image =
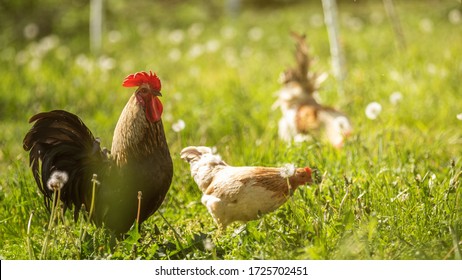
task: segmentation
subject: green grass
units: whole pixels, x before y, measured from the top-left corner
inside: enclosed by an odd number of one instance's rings
[[[85,52],[87,41],[86,34],[65,35],[11,45],[0,50],[0,149],[0,256],[5,259],[39,258],[50,218],[28,167],[28,156],[22,149],[22,139],[30,126],[26,120],[39,111],[61,108],[79,115],[96,136],[101,137],[104,146],[110,147],[114,125],[132,90],[121,87],[122,79],[131,72],[153,69],[163,81],[164,122],[175,168],[172,186],[160,210],[142,225],[139,242],[136,234],[124,241],[113,241],[108,233],[81,220],[74,222],[69,212],[50,234],[51,241],[46,258],[55,259],[424,259],[461,259],[462,213],[462,123],[455,116],[462,111],[460,96],[460,79],[462,75],[460,22],[455,24],[448,22],[448,12],[462,7],[455,1],[396,1],[408,48],[399,50],[381,2],[343,1],[340,6],[342,40],[348,64],[348,76],[344,84],[344,96],[337,95],[337,82],[331,75],[319,91],[325,103],[339,107],[350,116],[354,126],[354,135],[342,150],[333,149],[324,139],[288,147],[277,138],[277,123],[281,112],[271,110],[279,85],[277,81],[279,74],[293,63],[293,43],[288,35],[291,30],[307,33],[312,53],[318,58],[316,70],[330,72],[329,47],[325,27],[315,24],[322,13],[320,4],[299,4],[263,9],[246,6],[239,17],[234,19],[201,5],[176,4],[174,14],[162,12],[162,3],[138,9],[119,3],[112,8],[107,20],[103,55],[93,56]],[[200,202],[201,193],[190,176],[189,166],[179,158],[180,149],[189,145],[215,146],[224,159],[232,165],[282,166],[285,162],[316,167],[325,175],[322,183],[302,188],[280,209],[246,225],[234,224],[220,235],[205,207]],[[376,121],[365,118],[364,109],[372,100],[381,103],[384,109]],[[391,105],[389,95],[396,91],[402,92],[403,100],[397,105]],[[186,128],[178,134],[170,128],[179,119],[185,120]],[[249,31],[263,35],[256,40],[249,39]],[[33,212],[28,239],[28,222]],[[426,25],[432,25],[432,31],[424,31]],[[137,17],[140,10],[150,11]]]

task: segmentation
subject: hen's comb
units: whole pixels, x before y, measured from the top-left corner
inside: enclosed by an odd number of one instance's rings
[[[144,72],[136,72],[138,73],[128,75],[124,80],[122,85],[125,87],[134,87],[139,86],[144,83],[148,83],[152,88],[158,91],[162,90],[161,89],[161,82],[157,75],[151,71],[149,73],[142,71]]]

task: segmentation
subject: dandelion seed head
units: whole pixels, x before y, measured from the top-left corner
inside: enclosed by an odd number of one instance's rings
[[[37,24],[34,23],[30,23],[26,25],[23,30],[23,34],[25,38],[30,40],[36,38],[39,32],[39,28]]]
[[[372,120],[373,120],[377,119],[380,114],[382,110],[382,107],[380,103],[376,102],[372,102],[368,104],[365,110],[366,117]]]
[[[202,23],[193,23],[188,29],[187,31],[189,36],[192,38],[196,38],[201,35],[204,29],[204,27]]]
[[[175,132],[179,132],[183,130],[185,127],[185,122],[181,119],[178,120],[178,121],[173,124],[172,123],[172,128]]]
[[[324,24],[324,20],[322,15],[318,13],[312,14],[309,20],[311,26],[314,27],[319,28],[323,26]]]
[[[403,97],[401,93],[401,92],[396,91],[391,94],[389,98],[390,102],[392,105],[396,105],[401,102],[401,101]]]
[[[221,34],[223,38],[227,39],[231,39],[236,36],[236,32],[234,28],[230,26],[224,26],[220,31]]]
[[[192,59],[193,59],[200,56],[204,53],[204,47],[200,44],[195,43],[191,48],[190,48],[188,52],[188,56]]]
[[[47,182],[47,186],[49,190],[53,191],[61,189],[65,185],[68,180],[68,173],[64,171],[62,171],[56,170],[55,172],[54,170]]]
[[[432,33],[433,31],[433,21],[428,18],[425,18],[420,21],[419,26],[422,32],[428,33]]]
[[[462,121],[462,113],[460,113],[456,115],[456,117],[457,119]]]
[[[254,27],[249,30],[248,35],[249,39],[253,41],[259,41],[263,36],[263,30],[259,27]]]
[[[462,12],[458,9],[454,9],[449,12],[448,17],[449,22],[455,25],[461,23],[462,21]]]
[[[286,164],[281,168],[280,173],[281,177],[286,178],[288,178],[294,175],[296,170],[296,168],[294,164],[293,164],[287,163],[289,164]]]
[[[98,60],[98,64],[100,69],[103,71],[108,71],[114,69],[116,65],[116,62],[114,58],[109,57],[105,56],[101,56]]]
[[[203,242],[204,248],[206,251],[212,251],[214,249],[215,245],[211,239],[210,238],[206,238]]]
[[[179,29],[177,29],[170,32],[170,34],[168,36],[168,40],[173,44],[179,44],[183,42],[184,40],[185,35],[183,30]]]
[[[179,61],[180,60],[182,55],[181,51],[177,48],[173,48],[173,50],[172,48],[168,54],[169,59],[173,62]]]
[[[213,40],[209,40],[206,44],[205,47],[208,52],[212,52],[212,53],[217,51],[220,47],[220,42],[217,40],[211,39]]]
[[[122,34],[121,32],[116,30],[113,30],[108,32],[108,41],[113,44],[119,42],[122,38]]]

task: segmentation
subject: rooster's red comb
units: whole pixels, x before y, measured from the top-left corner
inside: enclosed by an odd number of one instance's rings
[[[126,77],[123,82],[123,86],[126,87],[134,87],[139,86],[144,83],[148,83],[152,88],[158,91],[162,90],[161,89],[161,84],[160,80],[156,74],[151,71],[149,73],[142,71],[144,72],[138,72],[134,74],[131,74]]]

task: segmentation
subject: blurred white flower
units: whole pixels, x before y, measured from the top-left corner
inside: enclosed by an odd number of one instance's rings
[[[355,32],[358,32],[362,30],[364,25],[363,21],[360,18],[351,16],[347,16],[344,20],[345,25]]]
[[[437,73],[437,69],[438,70],[436,65],[432,63],[428,63],[430,64],[427,64],[427,72],[430,74],[435,75]]]
[[[168,55],[169,59],[174,62],[175,62],[181,59],[182,54],[180,50],[178,48],[175,48],[171,49]]]
[[[116,30],[111,30],[113,31],[108,32],[108,41],[111,43],[115,43],[119,42],[122,38],[122,36],[121,32],[120,32]]]
[[[293,141],[296,143],[300,143],[307,142],[313,140],[312,136],[307,134],[297,134],[293,137]]]
[[[183,130],[185,127],[185,122],[181,119],[178,120],[178,121],[173,124],[172,123],[172,128],[175,132],[179,132]]]
[[[218,40],[214,39],[207,41],[205,48],[206,47],[207,52],[212,52],[212,53],[217,51],[220,47],[220,42]]]
[[[204,248],[206,251],[212,251],[214,249],[215,245],[211,239],[210,238],[206,238],[203,242]]]
[[[59,36],[51,34],[53,35],[51,35],[47,36],[40,40],[38,47],[45,53],[59,46],[60,42]]]
[[[70,49],[66,46],[61,46],[57,48],[55,54],[57,59],[63,61],[67,59],[71,56],[71,52]]]
[[[456,9],[451,10],[448,15],[448,19],[450,23],[455,24],[460,24],[462,21],[462,14],[460,10],[456,8]]]
[[[372,11],[370,14],[370,21],[374,24],[381,24],[383,22],[384,18],[384,16],[382,12],[376,11]]]
[[[382,105],[377,102],[372,102],[368,104],[365,110],[366,117],[372,120],[375,120],[380,114],[382,110]]]
[[[428,18],[425,18],[420,21],[419,26],[422,32],[429,33],[433,32],[433,21]]]
[[[390,78],[395,81],[397,82],[401,82],[403,79],[403,77],[401,73],[395,70],[391,70],[389,73]]]
[[[316,13],[312,15],[309,20],[311,26],[316,27],[318,28],[323,26],[324,24],[324,20],[322,15],[317,13]]]
[[[221,34],[223,38],[227,39],[231,39],[235,36],[236,32],[234,28],[229,26],[224,26],[220,31]]]
[[[203,24],[201,23],[193,23],[189,28],[187,32],[188,32],[188,35],[192,38],[196,38],[201,35],[204,29]]]
[[[37,24],[34,23],[30,23],[26,25],[23,30],[23,34],[25,38],[30,40],[36,38],[39,32],[39,28]]]
[[[396,105],[402,101],[403,97],[401,93],[401,92],[396,91],[391,94],[389,98],[390,102],[392,105]]]
[[[336,132],[340,132],[340,134],[342,137],[342,138],[350,136],[352,128],[351,124],[347,117],[343,116],[339,116],[335,118],[333,122],[334,126]]]
[[[55,172],[54,170],[47,182],[47,186],[49,190],[53,191],[61,189],[68,180],[68,176],[67,172],[63,171],[60,171],[56,170]]]
[[[202,45],[198,44],[194,44],[189,50],[188,52],[188,56],[193,59],[200,56],[204,53],[204,47]]]
[[[27,52],[22,50],[17,53],[15,59],[17,65],[23,65],[27,63],[29,58]]]
[[[107,71],[112,69],[116,66],[116,62],[115,59],[112,58],[107,56],[101,56],[100,58],[99,56],[98,62],[99,68],[103,71]]]
[[[458,113],[460,114],[457,114],[456,119],[457,117],[457,119],[462,121],[462,113]]]
[[[284,178],[288,178],[294,175],[296,170],[296,168],[294,164],[286,164],[281,168],[280,172],[280,176]]]
[[[84,54],[80,54],[76,57],[75,61],[76,65],[85,70],[89,72],[91,72],[93,69],[93,64],[91,60]]]
[[[184,39],[184,31],[180,29],[176,29],[171,32],[170,33],[168,36],[169,41],[174,44],[180,44]]]
[[[259,27],[254,27],[249,30],[248,35],[249,39],[253,41],[259,41],[263,36],[263,30]]]
[[[228,66],[233,67],[237,67],[238,65],[238,58],[234,49],[230,47],[228,47],[223,51],[222,55],[224,59]]]

